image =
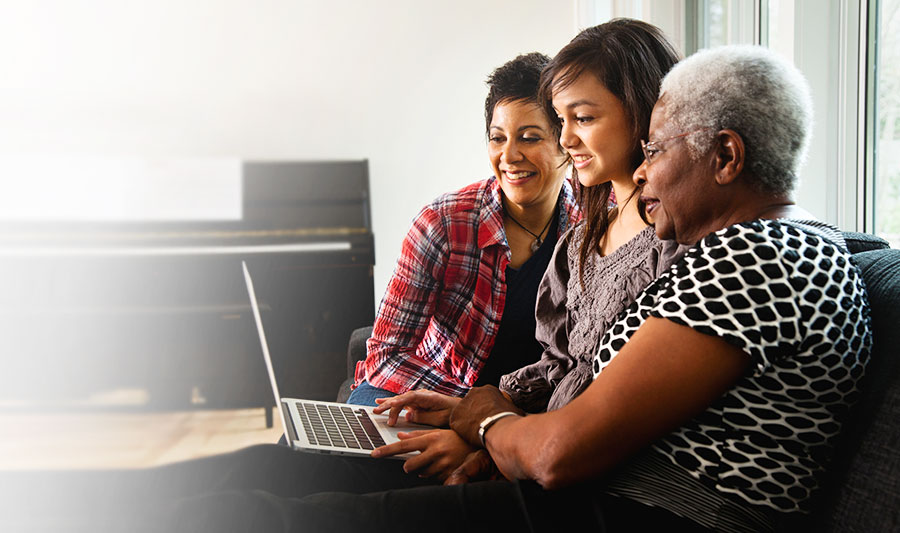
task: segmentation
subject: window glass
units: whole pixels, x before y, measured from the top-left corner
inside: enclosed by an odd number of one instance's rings
[[[709,0],[706,6],[707,12],[706,14],[708,22],[708,42],[704,44],[708,47],[712,47],[728,44],[728,39],[729,19],[728,6],[726,0]]]
[[[794,57],[794,18],[795,8],[793,0],[769,0],[765,15],[767,22],[766,26],[767,30],[766,40],[768,47],[793,63]]]
[[[878,25],[876,39],[876,63],[874,72],[876,76],[875,147],[874,206],[874,232],[889,241],[894,248],[900,248],[900,0],[881,0],[878,5]]]

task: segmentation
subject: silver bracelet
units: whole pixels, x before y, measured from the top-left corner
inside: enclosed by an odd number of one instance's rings
[[[484,418],[479,425],[478,435],[481,442],[482,447],[486,448],[485,437],[486,432],[494,423],[503,418],[509,416],[519,416],[518,413],[507,411],[505,412],[501,412]]]

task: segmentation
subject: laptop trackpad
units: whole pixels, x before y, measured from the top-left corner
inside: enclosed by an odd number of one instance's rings
[[[408,422],[405,417],[406,411],[402,411],[395,426],[387,426],[388,416],[383,414],[375,414],[369,411],[370,416],[373,422],[379,430],[385,437],[385,441],[389,444],[398,441],[397,433],[402,432],[407,432],[419,430],[433,430],[438,428],[431,426],[416,424]]]

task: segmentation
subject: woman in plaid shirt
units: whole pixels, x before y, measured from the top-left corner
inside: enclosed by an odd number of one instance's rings
[[[565,176],[567,157],[558,144],[559,124],[539,102],[537,95],[541,71],[550,59],[542,54],[532,53],[518,57],[495,70],[489,78],[485,112],[489,156],[495,176],[441,196],[418,213],[403,243],[401,254],[378,313],[368,345],[368,357],[356,367],[356,386],[349,403],[375,405],[374,399],[423,388],[459,397],[476,384],[497,383],[501,375],[538,360],[543,350],[535,338],[535,296],[557,240],[578,218],[573,191]]]

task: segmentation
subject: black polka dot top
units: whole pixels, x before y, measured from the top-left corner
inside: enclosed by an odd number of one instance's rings
[[[750,371],[722,398],[697,417],[653,445],[652,451],[717,493],[758,506],[784,512],[801,511],[818,484],[818,478],[830,459],[833,442],[840,430],[842,417],[857,397],[857,386],[869,357],[872,340],[868,304],[862,278],[845,250],[813,229],[789,220],[759,220],[738,224],[709,235],[686,253],[683,259],[645,289],[604,336],[592,366],[596,378],[648,316],[664,318],[723,339],[747,353],[752,363]]]

